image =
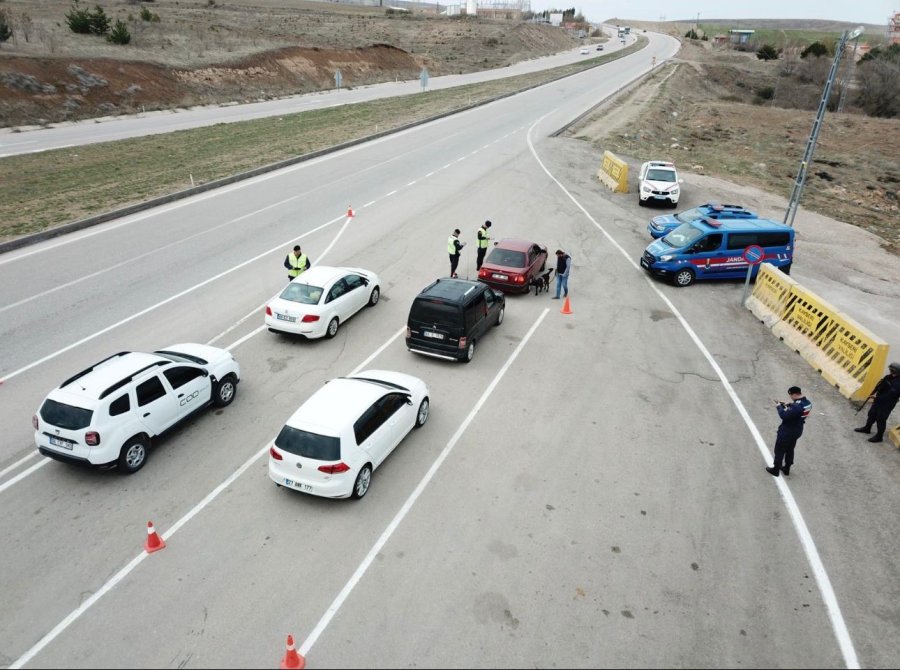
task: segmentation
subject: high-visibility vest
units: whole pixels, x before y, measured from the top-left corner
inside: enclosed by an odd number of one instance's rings
[[[457,252],[456,244],[457,238],[451,235],[448,239],[448,253],[451,255],[455,255],[459,252]]]
[[[298,257],[292,251],[288,256],[288,260],[291,266],[291,268],[288,273],[290,277],[295,278],[304,272],[308,263],[307,255],[303,253]]]
[[[488,248],[489,237],[487,233],[487,229],[482,226],[479,230],[478,240],[477,240],[479,248]]]

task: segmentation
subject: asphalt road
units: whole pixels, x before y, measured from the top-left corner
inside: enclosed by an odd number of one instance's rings
[[[679,289],[647,279],[636,265],[646,240],[646,211],[601,189],[594,176],[600,157],[587,144],[548,135],[678,47],[672,39],[656,36],[642,53],[509,99],[313,161],[0,257],[1,486],[0,663],[14,667],[265,667],[279,662],[290,632],[312,667],[779,667],[896,666],[900,658],[895,568],[897,471],[888,451],[865,450],[846,436],[854,415],[844,399],[739,306],[739,281]],[[30,417],[51,386],[114,351],[153,349],[183,340],[229,346],[243,368],[235,404],[203,414],[157,445],[144,469],[133,477],[72,467],[32,456]],[[375,473],[370,493],[360,502],[322,500],[279,489],[267,478],[264,453],[286,418],[327,379],[366,368],[396,369],[425,378],[431,389],[432,415]],[[475,229],[487,218],[495,236],[522,236],[572,253],[571,316],[545,295],[510,296],[504,324],[484,338],[468,366],[424,358],[406,352],[401,335],[416,291],[448,272],[446,237],[457,226],[467,241],[459,274],[473,276]],[[347,323],[333,340],[309,342],[273,335],[262,328],[262,305],[285,284],[282,258],[297,240],[315,263],[366,267],[382,275],[382,301]],[[762,470],[777,421],[771,400],[796,382],[816,403],[789,482],[774,480]],[[148,519],[164,534],[168,548],[148,556],[141,550]]]
[[[414,94],[422,91],[422,81],[417,79],[349,88],[346,83],[342,88],[240,105],[226,105],[204,106],[187,109],[153,111],[130,115],[51,124],[46,127],[0,128],[0,158],[15,155],[163,133],[223,123],[231,123],[369,101],[381,98]],[[601,55],[592,43],[590,56],[580,54],[580,46],[551,56],[527,60],[502,68],[465,74],[428,77],[425,89],[434,90],[487,81],[549,69]],[[604,30],[613,36],[605,43],[603,54],[616,51],[632,44],[637,35],[629,35],[624,44],[617,38],[613,27]]]

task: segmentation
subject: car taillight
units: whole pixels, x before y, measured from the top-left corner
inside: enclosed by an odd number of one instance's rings
[[[85,441],[88,446],[96,446],[100,444],[100,434],[94,431],[90,431],[85,434]]]
[[[270,447],[270,448],[269,452],[271,457],[275,460],[281,461],[283,458],[281,454],[277,451],[276,451],[274,447]]]
[[[513,277],[513,281],[517,284],[524,284],[525,282],[525,276],[523,275],[514,275]]]
[[[268,316],[272,316],[273,314],[271,307],[268,304],[265,309],[265,314]]]
[[[306,315],[302,317],[301,321],[304,323],[309,323],[318,321],[321,318],[317,315]]]
[[[460,337],[458,347],[460,349],[465,349],[467,345],[467,338],[465,337]]]
[[[489,275],[489,271],[483,268],[481,269],[480,269],[478,274],[479,278],[487,278]]]
[[[39,426],[38,421],[37,415],[35,413],[32,418],[32,424],[34,429],[37,430]]]
[[[323,465],[318,467],[318,470],[324,473],[329,474],[336,474],[345,472],[350,469],[348,465],[340,461],[339,463],[331,465]]]

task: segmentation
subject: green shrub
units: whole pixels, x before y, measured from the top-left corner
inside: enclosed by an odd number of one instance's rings
[[[65,18],[70,29],[74,32],[80,34],[89,34],[91,31],[91,17],[90,12],[86,9],[81,8],[76,0],[73,4],[69,12],[66,13]]]
[[[699,37],[695,30],[693,28],[683,35],[687,38],[692,39],[698,39]]]
[[[115,44],[124,45],[130,43],[131,37],[126,25],[123,21],[117,20],[111,32],[107,37],[107,41]]]
[[[772,100],[775,95],[775,88],[772,86],[764,86],[756,90],[756,96],[762,100]]]
[[[96,5],[94,11],[89,14],[90,32],[97,35],[106,35],[109,31],[110,25],[110,21],[105,12],[100,5]]]
[[[495,47],[499,45],[499,41],[498,39],[494,37],[490,37],[490,38],[485,39],[484,44],[487,47]]]
[[[778,53],[774,46],[769,44],[764,44],[756,53],[758,59],[766,61],[770,60],[774,60],[778,58]]]
[[[140,16],[141,20],[148,22],[160,22],[160,18],[159,15],[152,12],[146,7],[142,7],[140,12]]]
[[[800,53],[800,57],[805,59],[807,56],[811,55],[818,57],[828,55],[829,49],[825,45],[817,41],[811,44]]]

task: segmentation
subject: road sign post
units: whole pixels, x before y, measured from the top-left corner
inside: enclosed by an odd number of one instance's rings
[[[428,83],[429,75],[427,70],[424,66],[420,73],[420,82],[423,92],[425,91]]]
[[[744,249],[742,256],[748,264],[748,268],[741,300],[741,306],[745,304],[747,298],[750,278],[752,273],[753,267],[761,263],[765,257],[765,253],[762,247],[755,245],[750,245]]]
[[[340,69],[336,70],[334,75],[335,85],[337,89],[340,89],[342,85],[342,74],[340,70],[338,70]]]

